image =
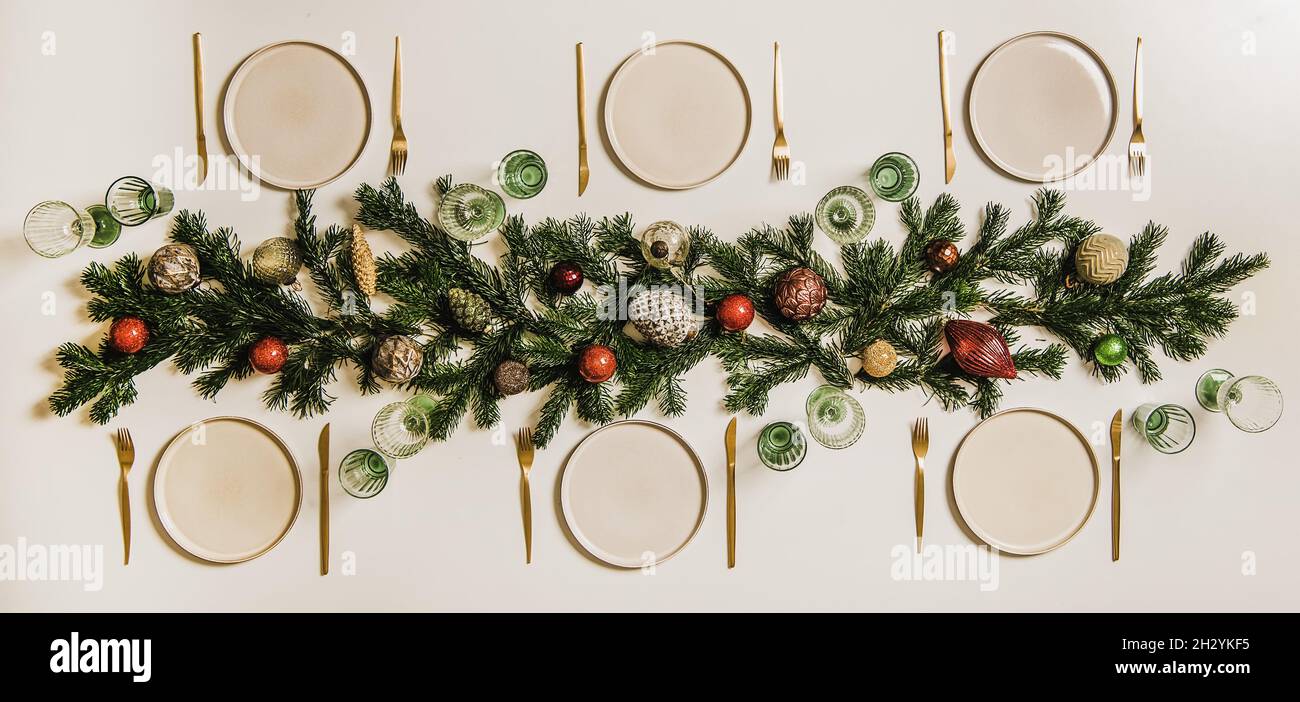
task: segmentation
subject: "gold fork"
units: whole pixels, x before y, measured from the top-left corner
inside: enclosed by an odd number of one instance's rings
[[[402,74],[401,43],[400,36],[397,36],[395,46],[395,53],[393,97],[394,124],[395,128],[390,149],[392,169],[394,175],[403,175],[408,153],[408,144],[403,130],[401,117],[402,105]]]
[[[525,427],[519,430],[517,449],[517,454],[522,473],[521,480],[521,499],[526,549],[526,563],[531,563],[532,521],[531,494],[529,480],[529,474],[534,460],[534,446],[530,427]]]
[[[1130,175],[1142,178],[1145,174],[1145,164],[1147,152],[1142,129],[1143,96],[1142,98],[1143,64],[1142,37],[1138,36],[1137,41],[1133,89],[1133,107],[1134,129],[1129,145],[1129,159]]]
[[[128,475],[134,461],[135,453],[134,445],[129,430],[124,428],[117,431],[116,440],[116,452],[120,466],[119,493],[119,502],[122,524],[124,547],[124,565],[129,564],[131,537],[131,526]]]
[[[783,181],[788,179],[790,160],[790,149],[784,133],[783,114],[783,95],[781,59],[779,42],[774,42],[774,105],[776,128],[776,135],[772,151],[773,166],[777,179]]]
[[[921,551],[924,517],[924,460],[928,451],[928,419],[922,418],[915,421],[912,432],[912,448],[915,458],[915,514],[917,551]]]

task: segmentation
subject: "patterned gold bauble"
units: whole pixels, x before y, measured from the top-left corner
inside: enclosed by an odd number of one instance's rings
[[[275,237],[262,242],[255,250],[252,257],[252,265],[254,277],[263,283],[298,287],[296,277],[302,265],[302,257],[295,241],[284,237]]]
[[[351,246],[352,270],[358,289],[367,296],[374,296],[377,291],[377,267],[372,251],[360,226],[354,224]]]
[[[415,377],[421,369],[423,358],[423,350],[417,342],[406,336],[394,335],[385,338],[376,346],[371,363],[372,371],[380,378],[392,383],[404,383]]]
[[[882,339],[874,342],[862,350],[863,370],[872,378],[882,378],[888,376],[895,370],[898,360],[897,352],[889,342]]]
[[[187,244],[176,243],[166,245],[158,249],[151,257],[148,268],[148,278],[156,289],[167,294],[179,294],[192,289],[200,283],[200,266],[196,249]]]
[[[1079,245],[1075,254],[1076,271],[1080,279],[1084,282],[1096,285],[1112,284],[1124,274],[1130,257],[1126,245],[1120,238],[1107,234],[1094,234],[1084,239]]]

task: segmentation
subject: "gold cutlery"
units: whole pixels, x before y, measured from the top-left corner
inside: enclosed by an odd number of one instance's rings
[[[208,169],[208,153],[206,143],[204,107],[204,77],[202,43],[201,33],[194,33],[193,40],[194,83],[195,96],[197,149],[200,169],[197,184],[202,185],[206,180]]]
[[[938,37],[939,45],[939,62],[941,97],[945,155],[945,184],[950,183],[955,173],[955,155],[953,149],[953,138],[950,113],[949,86],[947,56],[946,31],[941,30]]]
[[[725,435],[725,445],[727,461],[727,534],[728,568],[735,568],[736,534],[736,495],[735,490],[737,418],[733,417],[728,425]]]
[[[578,173],[578,195],[582,196],[587,186],[589,178],[589,172],[587,152],[585,103],[585,75],[583,45],[580,41],[576,46],[577,74],[578,143],[578,156],[579,160]]]
[[[1118,561],[1120,556],[1120,525],[1121,503],[1120,468],[1122,426],[1122,408],[1115,413],[1111,423],[1110,432],[1112,455],[1112,561]]]
[[[914,488],[915,500],[916,546],[918,553],[921,549],[923,531],[925,498],[924,493],[924,460],[928,452],[928,419],[922,418],[915,421],[911,435],[912,447],[915,458]]]
[[[330,424],[326,422],[320,434],[318,444],[318,450],[320,461],[320,560],[321,576],[327,575],[329,571],[330,552],[329,547],[329,533],[330,529],[329,514],[329,450]]]
[[[788,179],[790,160],[790,149],[784,133],[783,110],[783,89],[781,57],[779,42],[774,42],[774,104],[776,135],[772,151],[772,158],[773,166],[777,179],[783,181]]]
[[[134,461],[135,455],[134,445],[128,429],[123,428],[117,431],[116,440],[116,452],[120,467],[119,490],[119,505],[122,523],[124,550],[124,565],[129,565],[131,538],[131,520],[128,475]]]
[[[529,474],[534,460],[534,445],[530,428],[525,427],[519,430],[517,449],[517,455],[521,470],[521,501],[522,505],[526,551],[526,563],[531,563],[532,525],[532,517],[531,494],[529,480]]]
[[[1147,151],[1142,130],[1143,94],[1143,47],[1142,39],[1139,35],[1137,39],[1133,89],[1133,110],[1134,130],[1129,145],[1129,160],[1130,174],[1137,177],[1143,177],[1145,173],[1145,164]]]
[[[394,175],[403,175],[408,153],[408,144],[403,130],[401,114],[402,110],[402,65],[400,36],[396,36],[395,41],[395,53],[393,83],[393,97],[394,131],[390,149],[392,171]]]

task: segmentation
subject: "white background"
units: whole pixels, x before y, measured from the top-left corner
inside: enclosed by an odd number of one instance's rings
[[[88,594],[76,583],[0,582],[0,609],[26,610],[1293,610],[1300,601],[1294,514],[1300,486],[1294,455],[1294,411],[1265,435],[1246,435],[1195,405],[1192,383],[1209,366],[1269,375],[1294,397],[1300,388],[1296,371],[1294,172],[1300,122],[1300,8],[1284,2],[891,3],[755,2],[226,2],[5,2],[2,10],[0,258],[3,262],[0,544],[105,544],[104,590]],[[811,208],[831,186],[866,183],[863,174],[878,154],[897,149],[914,155],[923,173],[918,194],[927,204],[944,191],[935,32],[954,31],[957,50],[951,61],[958,169],[951,190],[972,226],[984,202],[1004,202],[1023,223],[1033,189],[983,165],[964,131],[964,92],[977,62],[1001,41],[1028,30],[1051,29],[1076,35],[1094,47],[1112,68],[1120,95],[1121,123],[1106,153],[1119,157],[1128,139],[1134,37],[1146,39],[1146,132],[1151,154],[1152,197],[1140,203],[1125,191],[1071,191],[1067,208],[1126,238],[1152,219],[1171,228],[1160,268],[1176,268],[1194,236],[1213,229],[1236,251],[1269,251],[1275,266],[1232,293],[1253,292],[1259,314],[1241,318],[1199,363],[1163,363],[1164,381],[1144,387],[1134,377],[1104,387],[1073,357],[1062,381],[1013,382],[1003,405],[1050,408],[1092,435],[1114,414],[1155,398],[1192,407],[1200,432],[1190,451],[1171,457],[1156,454],[1126,427],[1123,560],[1110,562],[1108,447],[1097,446],[1104,480],[1094,518],[1073,542],[1048,555],[1001,560],[999,589],[985,594],[972,582],[902,582],[891,579],[891,548],[912,540],[912,466],[906,429],[913,416],[929,416],[932,438],[926,537],[931,544],[971,544],[945,499],[947,458],[976,417],[927,405],[923,393],[858,393],[869,418],[864,439],[840,453],[814,447],[797,471],[777,474],[758,464],[753,441],[765,421],[798,419],[816,377],[779,389],[766,416],[740,421],[739,565],[725,568],[722,373],[712,358],[689,374],[690,412],[670,423],[693,443],[708,466],[713,498],[704,526],[691,546],[650,576],[598,567],[568,544],[551,500],[562,454],[591,429],[572,418],[535,464],[535,563],[524,565],[513,449],[467,424],[449,441],[403,463],[385,493],[371,501],[353,500],[333,486],[334,575],[317,576],[316,436],[325,420],[333,424],[333,461],[368,442],[369,419],[395,392],[362,398],[343,380],[330,416],[302,422],[261,408],[267,377],[242,381],[205,403],[169,365],[139,377],[140,400],[111,423],[131,428],[141,456],[131,477],[135,519],[132,565],[122,568],[111,428],[91,425],[84,413],[51,417],[45,401],[61,380],[53,349],[67,339],[95,346],[107,326],[88,323],[77,275],[88,262],[151,252],[165,240],[167,221],[131,229],[109,250],[82,249],[60,260],[41,260],[26,249],[19,229],[27,208],[45,198],[90,205],[118,175],[152,175],[157,157],[194,152],[190,33],[206,36],[209,148],[222,150],[217,110],[221,86],[242,57],[264,44],[297,37],[340,48],[349,32],[376,109],[373,139],[356,169],[317,194],[319,222],[351,222],[353,187],[385,176],[393,35],[403,34],[410,160],[402,183],[427,216],[432,212],[431,182],[443,173],[487,185],[494,160],[516,147],[535,148],[551,165],[551,183],[538,198],[506,204],[527,218],[632,212],[641,225],[661,218],[708,226],[725,238]],[[610,72],[647,34],[710,43],[736,63],[756,105],[750,142],[734,168],[709,186],[686,192],[653,191],[622,175],[596,140],[597,101]],[[153,461],[166,439],[190,422],[218,414],[246,415],[273,426],[296,451],[308,482],[300,521],[283,543],[258,561],[226,567],[199,564],[176,551],[158,531],[145,498]],[[259,240],[291,232],[292,197],[269,187],[252,203],[233,192],[178,192],[177,208],[202,209],[212,225],[234,226],[249,252]],[[771,41],[783,44],[787,130],[795,160],[806,164],[807,184],[778,184],[769,180]],[[575,197],[574,42],[585,41],[592,139],[590,188]],[[534,421],[543,396],[530,394],[504,403],[506,430]],[[880,202],[874,235],[901,240],[896,205]],[[372,237],[378,252],[398,249],[394,236]],[[352,554],[356,575],[341,575],[343,552]],[[55,295],[56,314],[41,311],[45,293]],[[1258,574],[1241,572],[1253,552]]]

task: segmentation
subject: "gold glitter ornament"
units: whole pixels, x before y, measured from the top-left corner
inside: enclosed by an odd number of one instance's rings
[[[882,339],[875,341],[862,350],[863,369],[868,375],[874,378],[882,378],[891,374],[897,366],[898,356],[893,346],[887,341]]]

